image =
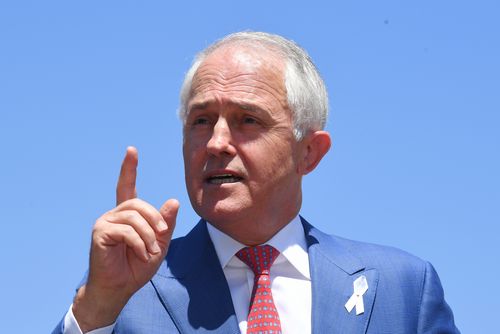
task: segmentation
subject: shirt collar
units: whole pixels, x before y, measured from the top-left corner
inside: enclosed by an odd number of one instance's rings
[[[280,256],[276,260],[278,264],[281,261],[287,261],[299,272],[306,278],[310,280],[309,261],[305,233],[298,215],[291,222],[284,227],[266,243],[274,247],[280,252]],[[207,226],[208,232],[213,244],[221,266],[225,268],[229,262],[238,251],[246,245],[235,240],[208,223]]]

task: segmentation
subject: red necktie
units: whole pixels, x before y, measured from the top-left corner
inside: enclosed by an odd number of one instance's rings
[[[235,255],[242,261],[250,267],[254,273],[254,284],[251,298],[247,324],[247,334],[255,333],[266,334],[281,334],[281,328],[279,316],[273,300],[271,289],[271,283],[269,275],[269,270],[272,264],[279,254],[279,251],[269,245],[261,245],[263,246],[247,247],[242,249]]]

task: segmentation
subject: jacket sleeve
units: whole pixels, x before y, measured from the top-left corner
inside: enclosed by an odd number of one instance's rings
[[[424,280],[422,289],[418,323],[418,333],[424,334],[432,334],[436,333],[443,334],[451,334],[460,333],[460,332],[455,325],[453,314],[451,309],[444,299],[444,292],[439,278],[437,273],[431,264],[427,262],[425,269]]]
[[[63,318],[54,329],[52,332],[52,334],[64,334],[64,316]]]

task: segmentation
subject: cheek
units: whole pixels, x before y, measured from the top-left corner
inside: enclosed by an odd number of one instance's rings
[[[263,138],[256,142],[247,143],[245,149],[250,167],[253,171],[267,182],[281,178],[291,173],[295,173],[296,169],[296,163],[292,146],[289,142],[283,139],[279,140],[270,137],[268,138]]]
[[[190,152],[187,147],[187,145],[185,142],[183,145],[183,157],[185,174],[187,175],[189,172],[191,164],[191,159]]]
[[[188,143],[185,143],[183,149],[183,155],[185,172],[186,176],[192,176],[188,179],[193,180],[192,175],[200,172],[197,170],[200,168],[199,166],[201,158],[200,150],[198,150],[194,149],[193,145]]]
[[[185,155],[190,152],[194,152],[203,148],[206,148],[206,146],[211,137],[211,132],[206,129],[199,129],[198,131],[190,130],[184,130],[184,134],[183,149]]]

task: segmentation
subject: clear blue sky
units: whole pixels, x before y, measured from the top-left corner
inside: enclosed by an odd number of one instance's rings
[[[185,234],[197,221],[184,188],[181,149],[181,127],[176,115],[179,86],[195,52],[227,33],[246,29],[276,32],[294,40],[310,51],[329,88],[331,113],[327,129],[333,134],[333,148],[315,172],[305,178],[305,198],[302,214],[321,229],[341,236],[402,248],[433,263],[441,277],[447,298],[464,333],[496,333],[500,303],[500,237],[500,60],[500,4],[496,1],[299,1],[205,1],[193,2],[141,1],[0,1],[0,206],[1,240],[0,308],[2,333],[49,333],[70,305],[75,287],[86,270],[91,227],[96,218],[114,206],[114,186],[126,145],[137,145],[140,155],[139,196],[157,206],[171,196],[182,202],[175,235]]]

